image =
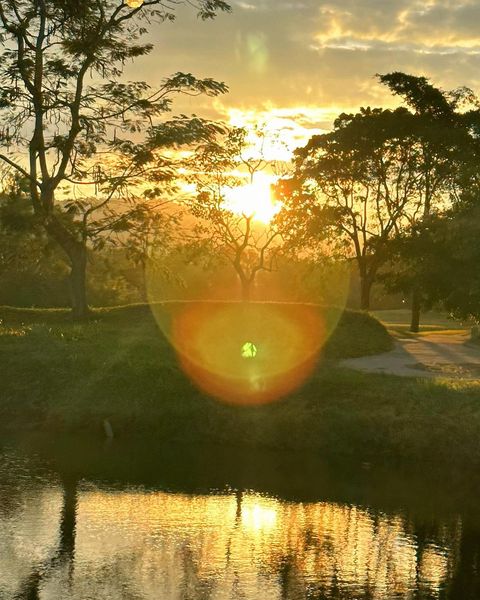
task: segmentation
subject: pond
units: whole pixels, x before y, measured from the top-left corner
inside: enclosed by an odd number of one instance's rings
[[[110,442],[79,438],[53,439],[32,436],[0,442],[0,600],[27,599],[163,600],[352,599],[480,599],[480,508],[477,504],[479,486],[477,479],[429,469],[337,461],[331,458],[213,447],[177,447],[152,441]]]

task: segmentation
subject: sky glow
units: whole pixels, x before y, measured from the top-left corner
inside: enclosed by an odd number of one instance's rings
[[[218,98],[179,98],[174,105],[174,112],[194,113],[240,126],[264,125],[271,131],[277,131],[284,147],[267,148],[271,159],[287,161],[296,147],[303,146],[312,135],[329,130],[339,113],[356,111],[362,106],[394,107],[400,102],[377,82],[375,75],[396,70],[429,77],[435,84],[447,89],[466,86],[478,91],[480,87],[480,3],[476,0],[332,0],[326,2],[315,0],[232,0],[233,14],[220,14],[212,21],[199,21],[189,5],[179,6],[177,21],[154,26],[149,35],[155,46],[153,53],[127,68],[127,77],[134,79],[142,77],[155,87],[163,77],[179,70],[224,81],[231,92]]]
[[[136,62],[131,72],[135,77],[142,76],[154,85],[160,78],[179,70],[225,81],[231,90],[229,94],[213,101],[209,98],[187,99],[177,105],[182,112],[195,112],[217,118],[237,120],[239,115],[258,116],[258,121],[285,118],[295,124],[296,133],[305,137],[309,131],[329,129],[339,112],[356,110],[361,106],[395,106],[398,102],[375,79],[375,74],[396,70],[429,77],[446,90],[465,85],[478,90],[480,74],[480,3],[475,0],[334,0],[326,2],[315,0],[254,0],[248,1],[232,0],[233,14],[220,14],[214,21],[200,22],[189,7],[180,8],[176,22],[160,24],[151,31],[151,38],[156,47],[151,56]],[[291,123],[285,123],[289,132]]]

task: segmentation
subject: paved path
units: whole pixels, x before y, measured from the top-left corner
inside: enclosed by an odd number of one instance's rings
[[[480,346],[468,344],[469,334],[465,331],[442,333],[441,331],[421,334],[417,336],[406,336],[396,335],[395,347],[393,351],[379,355],[343,360],[340,364],[346,367],[368,372],[385,373],[412,377],[480,379]]]

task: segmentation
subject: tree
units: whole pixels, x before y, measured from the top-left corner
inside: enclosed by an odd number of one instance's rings
[[[418,77],[399,72],[378,76],[381,83],[385,84],[395,94],[400,96],[412,111],[412,142],[418,147],[417,158],[417,211],[412,216],[412,224],[429,218],[433,213],[443,210],[459,192],[460,174],[465,172],[465,166],[470,160],[475,142],[472,136],[472,126],[478,119],[477,101],[472,91],[467,88],[461,88],[448,92],[434,86],[424,77]],[[402,279],[404,287],[409,281],[412,298],[412,308],[411,331],[418,332],[422,305],[426,300],[422,291],[422,280],[411,276]],[[463,112],[459,110],[465,106],[471,108]],[[416,272],[412,267],[412,275]]]
[[[56,306],[66,301],[62,283],[66,275],[66,270],[59,251],[48,239],[44,230],[39,224],[33,212],[28,192],[28,182],[20,177],[7,175],[3,179],[3,188],[0,194],[0,304],[8,304],[28,306],[42,304]]]
[[[351,257],[356,261],[361,281],[361,309],[369,310],[371,289],[379,269],[386,259],[386,246],[389,239],[404,227],[415,207],[417,148],[412,142],[411,129],[411,116],[406,109],[387,110],[366,108],[355,114],[342,114],[335,121],[333,131],[312,137],[306,146],[296,151],[295,175],[280,182],[279,191],[285,206],[283,221],[293,243],[305,248],[315,242],[326,245],[343,256]]]
[[[106,215],[96,223],[96,228],[91,228],[93,241],[96,248],[102,248],[107,244],[124,254],[126,260],[134,266],[141,277],[141,291],[143,300],[147,300],[147,266],[149,271],[169,278],[173,276],[169,263],[170,253],[183,239],[181,225],[182,214],[179,208],[168,198],[159,199],[155,197],[134,200],[129,208],[120,214],[116,208],[110,209]]]
[[[50,239],[34,214],[28,191],[28,182],[21,178],[7,174],[3,178],[3,189],[0,193],[0,304],[19,306],[64,306],[69,301],[65,281],[68,277],[68,269],[61,249]],[[162,251],[167,244],[165,237],[172,232],[162,211],[156,211],[148,204],[148,214],[137,216],[133,208],[121,213],[128,221],[122,229],[128,228],[127,232],[117,232],[110,215],[105,215],[106,224],[111,228],[100,232],[104,224],[101,218],[89,224],[90,245],[96,250],[89,255],[87,295],[98,305],[109,305],[116,302],[125,303],[141,300],[142,284],[137,275],[139,261],[132,254],[141,252],[136,238],[141,235],[142,228],[148,223],[151,230],[155,226],[161,239],[157,245],[152,243],[153,252]],[[122,238],[122,244],[113,244],[117,236]],[[133,281],[129,282],[128,275],[134,275]],[[136,210],[143,211],[143,207],[139,205]],[[127,252],[123,249],[128,243]]]
[[[430,308],[435,305],[440,305],[455,317],[462,319],[474,318],[478,323],[480,319],[480,248],[478,241],[480,234],[480,205],[478,201],[471,204],[459,204],[440,214],[431,215],[415,225],[412,229],[392,242],[392,266],[383,276],[387,288],[393,291],[410,290],[421,281],[422,289],[422,300],[425,307]]]
[[[242,128],[230,128],[222,139],[199,146],[191,159],[189,180],[195,185],[197,195],[188,202],[191,212],[198,220],[196,232],[199,239],[232,265],[240,283],[242,301],[250,301],[253,286],[259,272],[273,270],[280,247],[281,233],[274,218],[265,223],[257,218],[257,209],[254,184],[257,173],[271,164],[263,155],[264,132],[258,132],[260,146],[252,155],[247,140],[248,132]],[[252,195],[251,201],[236,208],[229,206],[228,193],[245,185],[245,179],[248,187],[244,188]],[[240,171],[243,166],[246,176]],[[246,199],[242,191],[242,201]]]
[[[175,4],[157,0],[133,1],[126,3],[121,0],[85,0],[80,3],[72,0],[0,0],[0,33],[3,46],[0,73],[0,140],[4,149],[0,159],[28,180],[31,199],[36,216],[50,236],[65,252],[71,268],[70,280],[73,315],[84,317],[88,311],[85,289],[85,273],[87,257],[86,238],[76,220],[66,215],[62,202],[66,186],[84,182],[94,156],[100,152],[113,153],[121,149],[125,170],[109,170],[101,180],[105,196],[100,203],[100,208],[127,188],[130,180],[149,174],[159,182],[169,165],[158,149],[205,138],[204,121],[185,117],[158,124],[159,119],[171,109],[172,97],[179,93],[216,95],[226,91],[226,86],[211,79],[198,79],[189,74],[178,73],[164,80],[157,90],[142,82],[120,82],[124,64],[151,52],[152,45],[140,41],[149,22],[175,19]],[[224,0],[198,0],[199,15],[204,19],[214,17],[218,10],[230,10]],[[27,161],[16,159],[19,152],[27,152]],[[117,138],[117,134],[132,136],[133,140]],[[141,145],[136,141],[146,129]],[[148,172],[155,167],[158,174]]]
[[[3,182],[3,189],[0,193],[0,277],[10,270],[19,268],[20,264],[28,259],[28,243],[37,237],[30,205],[28,201],[28,184],[18,176]]]

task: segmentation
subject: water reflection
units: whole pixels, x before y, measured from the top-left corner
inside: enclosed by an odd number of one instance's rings
[[[58,600],[62,599],[149,600],[352,599],[477,598],[478,582],[475,570],[479,563],[479,539],[457,514],[428,522],[418,521],[400,512],[386,512],[359,505],[328,501],[287,501],[250,491],[228,491],[207,494],[171,492],[118,483],[114,485],[49,471],[28,459],[21,459],[11,451],[3,456],[0,466],[0,599]]]

